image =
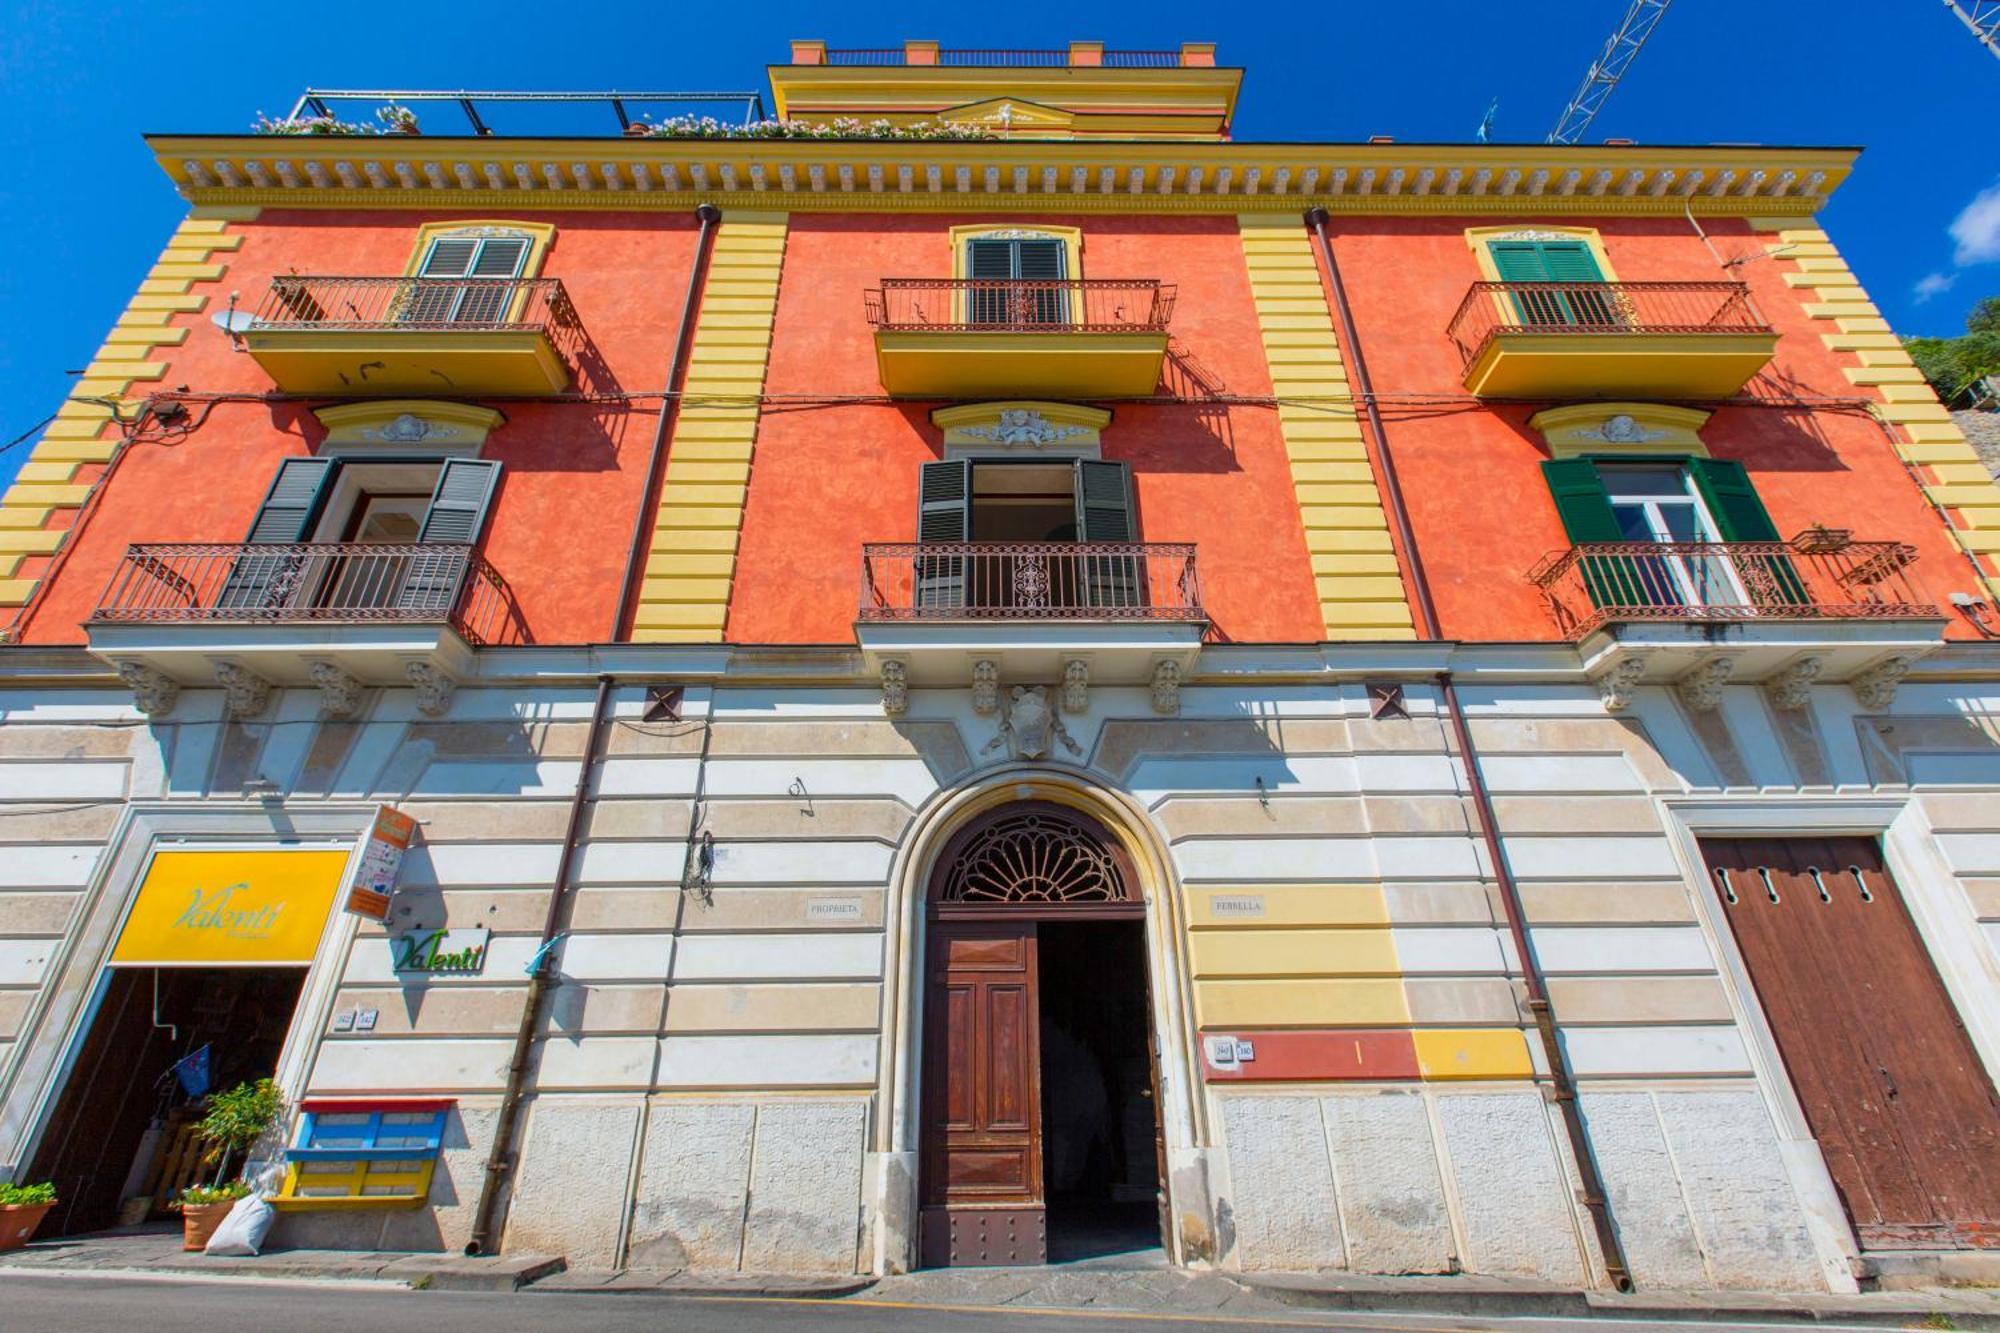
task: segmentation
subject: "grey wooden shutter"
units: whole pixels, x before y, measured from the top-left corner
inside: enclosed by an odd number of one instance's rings
[[[966,273],[975,282],[1000,282],[1014,277],[1012,242],[1003,240],[974,239],[968,243]],[[967,320],[976,324],[996,324],[1009,322],[1010,293],[1007,288],[974,286],[969,296]]]
[[[526,236],[485,237],[471,263],[469,277],[490,281],[469,285],[452,318],[455,323],[503,323],[520,287],[510,280],[518,277],[531,244]]]
[[[1137,541],[1129,465],[1122,463],[1080,459],[1076,465],[1075,487],[1079,542],[1129,544]],[[1083,558],[1088,605],[1099,607],[1130,607],[1142,605],[1145,584],[1142,552],[1087,553]]]
[[[418,544],[457,548],[412,556],[398,597],[399,606],[443,612],[451,610],[470,564],[472,546],[480,536],[502,467],[495,461],[453,458],[443,463],[430,505],[418,533]]]
[[[331,458],[295,457],[282,460],[246,536],[246,546],[291,546],[305,541],[320,516],[338,464]],[[262,553],[246,552],[236,557],[219,595],[218,607],[257,612],[272,612],[288,604],[300,587],[307,559],[298,551]]]
[[[971,488],[971,462],[960,459],[921,464],[918,525],[919,543],[962,543],[969,540]],[[917,607],[956,607],[965,605],[966,558],[962,555],[919,555],[916,562],[915,591]]]
[[[1069,303],[1064,278],[1064,247],[1058,239],[1021,239],[1013,242],[1016,277],[1027,283],[1048,284],[1026,287],[1021,305],[1024,321],[1041,324],[1065,323]]]

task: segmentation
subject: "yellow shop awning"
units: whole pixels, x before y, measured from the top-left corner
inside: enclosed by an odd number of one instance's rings
[[[162,851],[155,854],[109,961],[115,965],[306,965],[312,961],[350,855],[342,849],[251,850]]]

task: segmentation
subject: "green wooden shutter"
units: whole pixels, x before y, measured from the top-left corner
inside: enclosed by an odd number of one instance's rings
[[[1778,542],[1782,540],[1741,463],[1731,460],[1692,458],[1687,463],[1688,472],[1724,542]],[[1739,552],[1729,557],[1746,594],[1754,604],[1805,608],[1812,604],[1805,581],[1788,555],[1754,556]]]
[[[470,546],[479,540],[502,467],[495,460],[449,459],[443,465],[417,539],[420,545]],[[456,599],[470,565],[470,551],[461,549],[411,556],[399,592],[398,605],[447,613]]]
[[[971,464],[968,460],[956,459],[920,465],[918,536],[919,543],[962,543],[970,539]],[[965,557],[961,555],[939,556],[919,555],[916,564],[916,605],[920,607],[957,607],[965,605]]]
[[[1625,537],[1612,510],[1606,490],[1594,464],[1588,458],[1543,461],[1541,467],[1566,533],[1573,544],[1624,541]]]
[[[1625,542],[1626,538],[1610,505],[1606,489],[1594,464],[1588,459],[1545,460],[1541,465],[1559,516],[1572,545]],[[1645,558],[1598,554],[1582,556],[1579,567],[1587,590],[1597,606],[1647,604]]]
[[[443,236],[435,239],[420,266],[419,276],[427,278],[455,278],[469,276],[480,248],[479,238],[473,237]]]
[[[1129,465],[1123,463],[1079,459],[1075,470],[1079,542],[1089,543],[1134,543],[1137,538]],[[1145,587],[1143,555],[1135,551],[1084,556],[1084,585],[1089,606],[1126,607],[1142,605]]]
[[[1495,241],[1489,244],[1489,252],[1501,282],[1545,282],[1551,280],[1543,260],[1541,245],[1534,242]]]
[[[290,546],[306,541],[319,518],[339,464],[331,458],[295,457],[282,460],[244,541],[248,545]],[[249,611],[274,611],[288,604],[301,587],[307,559],[298,552],[248,553],[236,557],[219,595],[218,606]]]
[[[1731,460],[1690,458],[1687,467],[1723,541],[1754,541],[1775,542],[1781,539],[1741,463]]]
[[[1495,241],[1488,248],[1501,281],[1516,283],[1601,283],[1604,279],[1589,246],[1581,242]],[[1614,304],[1606,297],[1595,293],[1553,292],[1515,292],[1512,299],[1521,322],[1526,325],[1573,324],[1601,325],[1619,322]]]

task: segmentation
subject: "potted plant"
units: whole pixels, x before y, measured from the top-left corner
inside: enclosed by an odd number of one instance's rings
[[[183,1251],[194,1252],[203,1250],[216,1229],[238,1201],[249,1193],[249,1184],[239,1180],[212,1186],[190,1186],[183,1189],[178,1197],[170,1206],[182,1213],[184,1226]]]
[[[416,113],[408,107],[392,103],[378,109],[375,114],[382,123],[382,134],[419,135],[421,131]]]
[[[184,1219],[184,1250],[202,1250],[213,1230],[238,1199],[248,1194],[249,1186],[240,1180],[223,1183],[233,1156],[247,1153],[275,1125],[283,1110],[283,1100],[272,1079],[262,1078],[210,1095],[204,1116],[194,1125],[193,1135],[207,1145],[202,1160],[217,1167],[212,1185],[185,1188],[177,1202]]]
[[[43,1218],[56,1202],[54,1186],[49,1181],[37,1184],[0,1183],[0,1251],[22,1247],[30,1239]]]

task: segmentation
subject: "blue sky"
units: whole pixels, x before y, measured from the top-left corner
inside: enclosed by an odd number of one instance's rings
[[[889,46],[915,36],[969,48],[1060,47],[1075,37],[1146,49],[1214,39],[1224,62],[1249,68],[1237,124],[1241,138],[1470,139],[1491,98],[1500,98],[1495,140],[1539,142],[1626,8],[1626,0],[1333,0],[1262,11],[1173,0],[950,11],[926,5],[846,7],[778,2],[708,6],[569,3],[412,4],[378,10],[234,3],[10,0],[0,58],[0,136],[5,136],[0,208],[15,237],[14,261],[0,267],[0,444],[51,412],[143,276],[183,210],[139,140],[143,131],[240,131],[260,112],[283,113],[304,85],[559,89],[762,87],[764,64],[784,58],[791,37],[818,37],[840,46]],[[1823,216],[1868,289],[1902,332],[1955,335],[1973,301],[2000,292],[2000,154],[1992,135],[2000,67],[1936,0],[1678,0],[1590,133],[1656,143],[1738,141],[1866,146],[1860,168]],[[0,453],[0,485],[28,450]]]

